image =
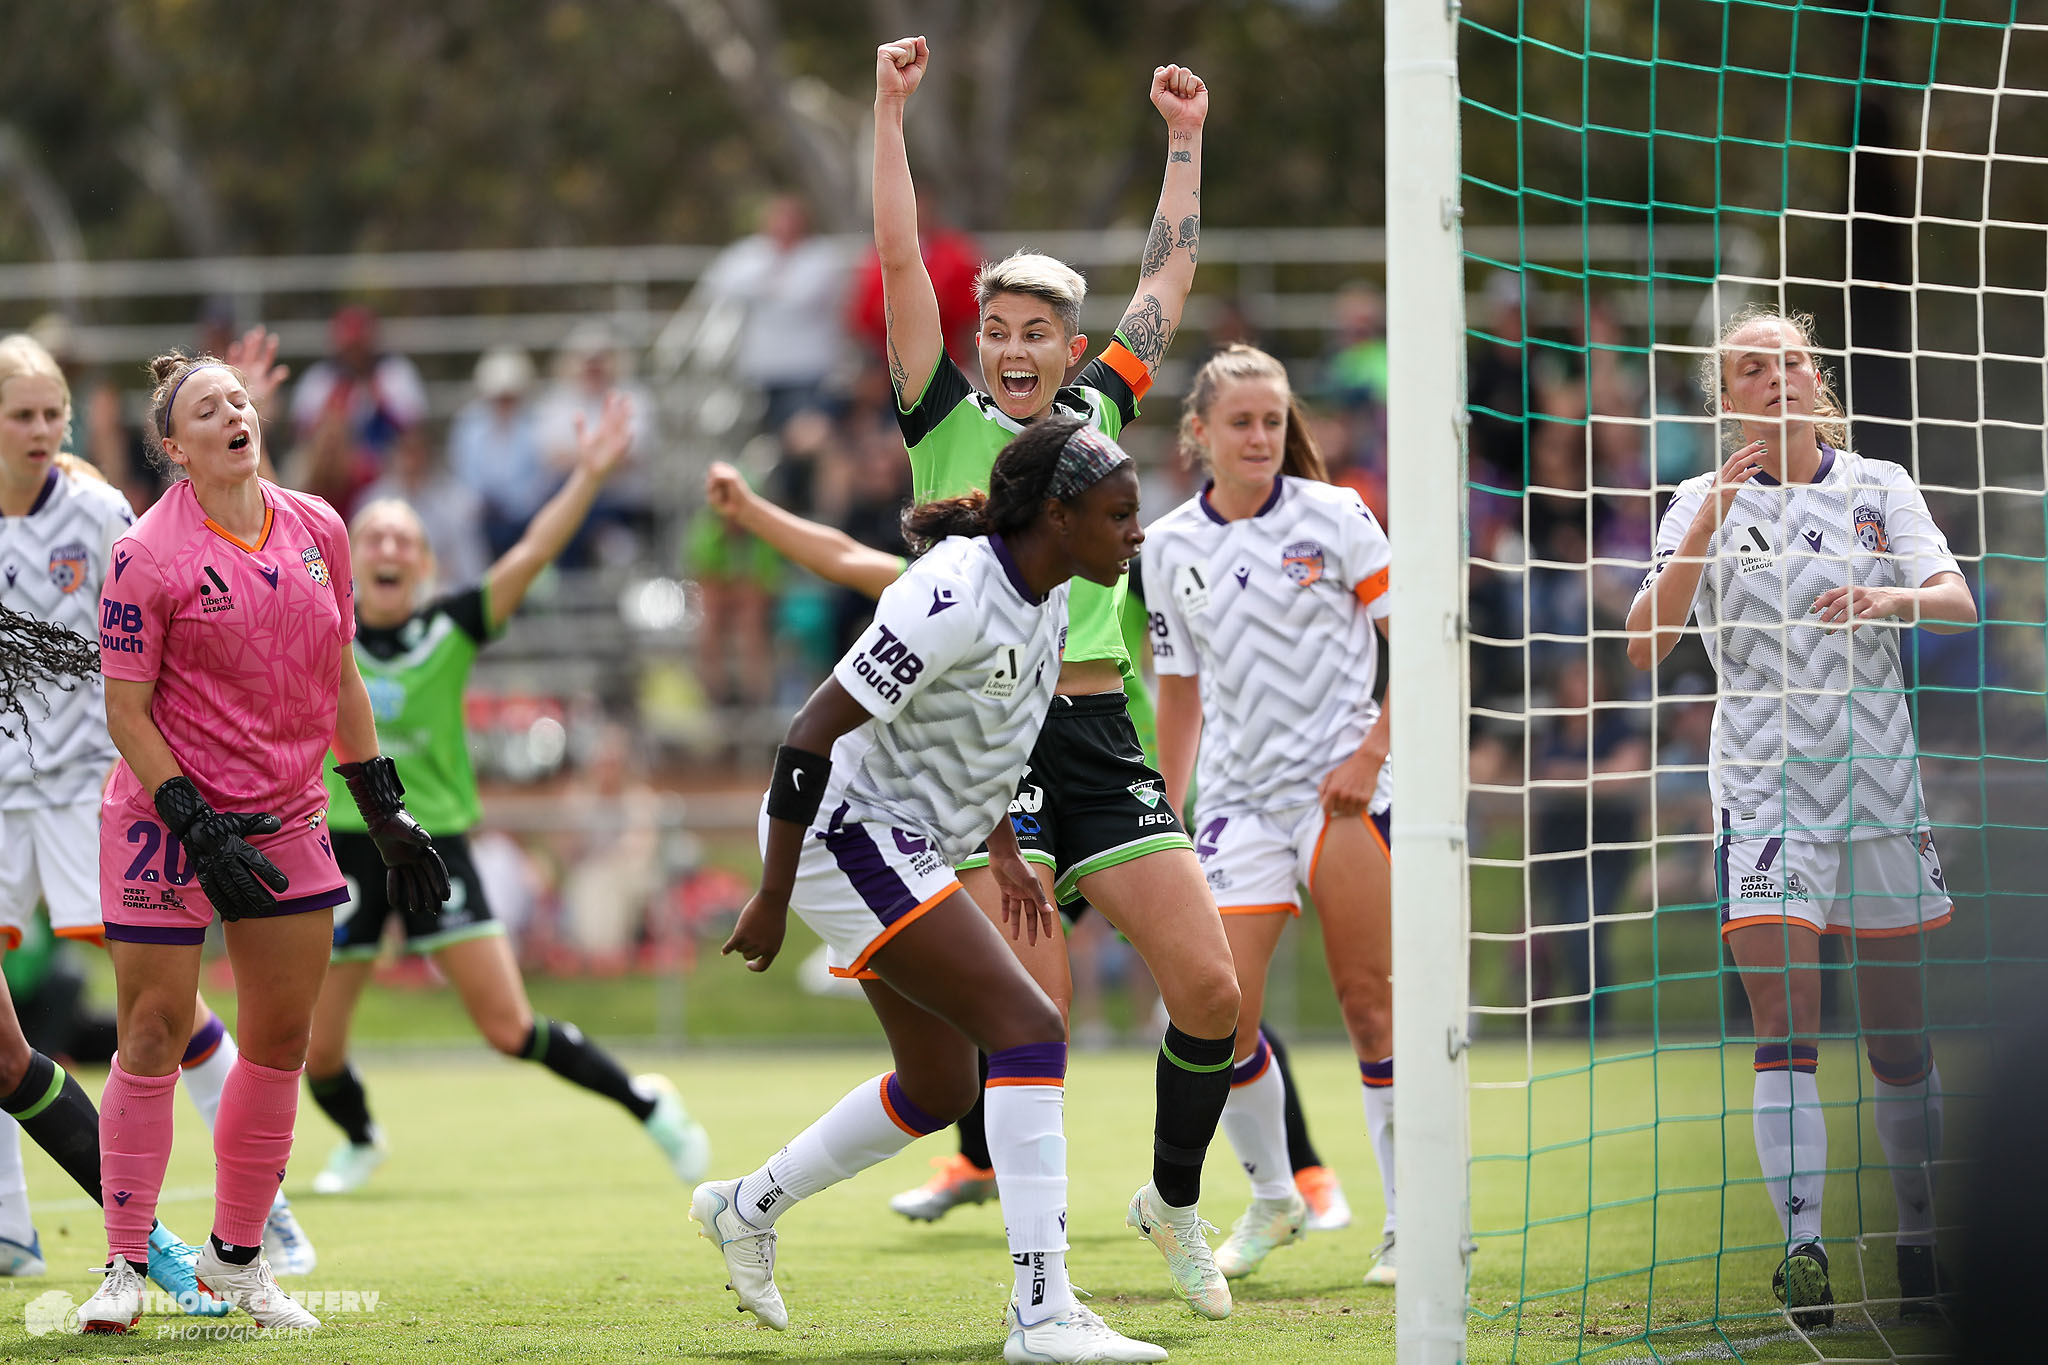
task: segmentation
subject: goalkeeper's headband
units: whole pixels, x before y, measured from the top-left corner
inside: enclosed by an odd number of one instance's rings
[[[1069,436],[1063,446],[1047,488],[1046,497],[1069,502],[1114,472],[1133,463],[1132,458],[1113,441],[1092,427],[1082,426]]]
[[[183,385],[193,374],[208,368],[229,368],[225,363],[208,361],[191,367],[175,381],[159,416],[159,437],[168,437],[177,396]]]

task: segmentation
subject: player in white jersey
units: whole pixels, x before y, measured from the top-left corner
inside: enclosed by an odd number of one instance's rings
[[[1221,1122],[1252,1181],[1253,1200],[1215,1256],[1226,1277],[1248,1275],[1273,1249],[1301,1238],[1307,1213],[1287,1160],[1284,1083],[1258,1026],[1269,962],[1305,885],[1315,898],[1333,983],[1360,1065],[1367,1121],[1381,1170],[1386,1209],[1382,1243],[1367,1284],[1394,1283],[1388,717],[1373,698],[1380,633],[1388,629],[1390,546],[1357,492],[1332,485],[1280,361],[1241,343],[1216,354],[1197,373],[1186,402],[1182,444],[1211,474],[1202,492],[1151,526],[1145,564],[1158,702],[1160,758],[1169,798],[1184,809],[1191,773],[1198,777],[1197,852],[1224,920],[1243,1000],[1230,1099]]]
[[[883,1159],[966,1112],[980,1083],[975,1049],[988,1053],[987,1124],[1015,1275],[1006,1361],[1164,1360],[1163,1349],[1121,1337],[1075,1299],[1066,1277],[1065,1028],[1061,1013],[961,886],[955,868],[987,839],[1008,912],[1035,922],[1051,912],[1005,818],[1055,690],[1066,633],[1068,581],[1077,575],[1112,586],[1140,545],[1135,468],[1113,441],[1076,420],[1053,419],[1030,426],[996,460],[989,493],[923,505],[905,519],[912,542],[935,546],[881,595],[873,622],[793,720],[762,810],[763,881],[724,948],[764,971],[780,950],[790,906],[827,942],[839,970],[857,975],[889,1039],[897,1070],[863,1083],[749,1176],[699,1185],[690,1212],[721,1250],[741,1308],[778,1331],[789,1321],[773,1276],[777,1218],[796,1202]]]
[[[1773,1287],[1801,1327],[1833,1321],[1821,1219],[1827,1136],[1816,1081],[1821,1005],[1820,934],[1847,937],[1876,1100],[1874,1115],[1897,1195],[1899,1292],[1906,1311],[1926,1311],[1935,1292],[1932,1172],[1942,1133],[1941,1085],[1924,1028],[1921,935],[1947,922],[1951,909],[1921,792],[1915,740],[1899,658],[1901,629],[1959,632],[1976,623],[1974,601],[1942,534],[1905,469],[1849,451],[1847,422],[1815,357],[1811,319],[1750,307],[1725,326],[1702,377],[1738,447],[1719,469],[1681,484],[1661,522],[1653,566],[1628,615],[1630,660],[1646,670],[1667,655],[1689,618],[1696,621],[1719,678],[1709,775],[1721,825],[1717,859],[1724,936],[1746,987],[1756,1037],[1754,1131],[1763,1178],[1778,1208],[1787,1250]]]

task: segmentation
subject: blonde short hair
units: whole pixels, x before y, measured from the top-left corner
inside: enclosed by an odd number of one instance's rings
[[[1000,261],[984,264],[974,281],[978,310],[985,310],[993,298],[1003,293],[1016,293],[1039,299],[1050,306],[1070,337],[1080,332],[1081,309],[1088,289],[1084,278],[1069,265],[1048,255],[1026,251],[1018,251]]]

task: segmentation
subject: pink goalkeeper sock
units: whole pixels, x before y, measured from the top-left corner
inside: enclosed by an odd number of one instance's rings
[[[104,1213],[110,1256],[119,1255],[139,1266],[148,1264],[148,1242],[173,1142],[176,1070],[164,1076],[137,1076],[123,1069],[118,1054],[112,1061],[100,1108],[101,1175]]]
[[[284,1175],[291,1149],[302,1067],[287,1071],[254,1064],[246,1055],[239,1056],[224,1085],[213,1135],[216,1160],[216,1209],[212,1234],[231,1246],[260,1246],[265,1224]]]

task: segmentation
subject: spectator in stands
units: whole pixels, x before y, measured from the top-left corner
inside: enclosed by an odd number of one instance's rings
[[[1469,358],[1468,388],[1471,417],[1469,441],[1473,481],[1508,490],[1520,490],[1525,478],[1524,451],[1527,360],[1524,343],[1522,282],[1517,275],[1504,271],[1494,274],[1486,285],[1478,332]]]
[[[842,358],[844,297],[848,281],[847,263],[834,245],[811,234],[807,210],[798,197],[783,194],[769,201],[763,213],[761,230],[728,246],[711,265],[698,288],[708,305],[731,304],[744,309],[732,368],[737,378],[761,391],[767,403],[763,429],[776,432],[791,415],[822,403],[827,382]]]
[[[318,428],[330,422],[339,422],[352,455],[375,471],[380,469],[400,434],[424,420],[428,406],[422,377],[411,361],[403,355],[378,351],[378,316],[367,307],[352,304],[339,310],[330,321],[330,355],[307,370],[293,394],[291,414],[294,433],[301,442],[312,440]]]
[[[979,324],[979,307],[973,284],[982,262],[980,248],[972,237],[949,225],[937,200],[921,187],[917,192],[920,252],[938,300],[944,345],[956,363],[969,373],[976,372],[974,340]],[[886,358],[886,332],[882,272],[878,253],[871,245],[855,272],[848,312],[849,331],[864,349],[864,358],[879,366]]]
[[[501,555],[513,546],[558,481],[541,447],[531,391],[535,377],[533,364],[523,349],[504,345],[485,352],[473,371],[477,394],[455,414],[448,437],[448,463],[455,476],[482,500],[484,532],[493,557]]]
[[[492,561],[484,530],[484,501],[473,489],[457,478],[435,453],[423,424],[401,433],[385,473],[360,496],[363,504],[387,497],[407,503],[422,521],[438,574],[434,592],[481,582]]]
[[[562,883],[563,917],[560,937],[574,964],[601,975],[626,971],[643,931],[651,901],[663,889],[664,871],[660,857],[659,798],[640,773],[633,735],[622,725],[606,724],[567,797],[567,807],[583,815],[569,825],[558,845],[565,872]]]
[[[1379,290],[1369,282],[1353,281],[1340,289],[1333,304],[1337,330],[1333,348],[1325,360],[1324,401],[1334,408],[1385,410],[1388,362],[1384,322],[1384,300]]]
[[[1533,789],[1529,883],[1534,925],[1592,925],[1588,931],[1536,935],[1532,943],[1533,993],[1538,1000],[1580,995],[1615,981],[1608,967],[1608,934],[1598,927],[1599,917],[1620,911],[1639,850],[1595,847],[1642,839],[1642,816],[1648,804],[1647,779],[1626,776],[1648,771],[1648,748],[1631,710],[1590,704],[1614,699],[1613,669],[1595,665],[1591,694],[1583,653],[1556,668],[1551,706],[1563,714],[1532,720],[1530,765],[1532,779],[1586,785]],[[1548,1013],[1551,1020],[1585,1019],[1586,1010],[1574,1005]],[[1608,999],[1594,995],[1591,1013],[1596,1024],[1608,1014]]]
[[[535,434],[548,469],[544,497],[562,482],[577,460],[576,419],[594,426],[603,412],[607,394],[615,389],[626,398],[632,413],[633,437],[622,467],[601,494],[588,521],[558,561],[565,568],[582,568],[596,562],[611,564],[630,562],[641,552],[654,527],[651,466],[659,448],[654,400],[646,388],[630,379],[630,367],[611,330],[601,322],[588,322],[573,328],[556,357],[554,379],[534,407]]]

